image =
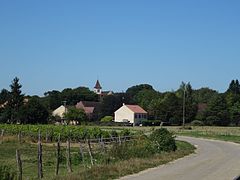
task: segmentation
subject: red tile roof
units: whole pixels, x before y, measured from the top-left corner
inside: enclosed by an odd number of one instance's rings
[[[139,113],[146,114],[147,113],[144,109],[137,105],[126,105],[129,109],[135,113]]]

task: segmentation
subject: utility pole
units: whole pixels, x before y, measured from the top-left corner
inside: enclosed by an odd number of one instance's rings
[[[185,120],[186,106],[185,108],[186,100],[186,85],[184,82],[183,93],[183,121],[182,124],[184,128],[185,126]]]

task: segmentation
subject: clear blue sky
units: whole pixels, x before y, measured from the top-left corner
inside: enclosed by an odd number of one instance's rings
[[[23,92],[32,95],[40,95],[49,90],[61,90],[68,87],[86,86],[92,88],[97,78],[99,78],[104,90],[124,91],[130,86],[142,83],[149,83],[158,91],[176,90],[182,81],[190,82],[194,88],[204,87],[208,86],[221,92],[225,90],[232,79],[240,79],[240,0],[164,0],[123,0],[119,1],[109,0],[74,0],[70,1],[52,0],[35,1],[31,0],[0,0],[0,61],[1,65],[0,76],[0,89],[5,88],[9,89],[9,85],[14,77],[18,76],[23,86]]]

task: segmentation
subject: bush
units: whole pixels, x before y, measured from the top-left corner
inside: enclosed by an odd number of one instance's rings
[[[144,136],[140,137],[142,138],[136,140],[132,140],[131,142],[122,143],[121,145],[117,144],[116,144],[111,148],[110,152],[110,156],[118,160],[126,160],[132,158],[144,158],[152,156],[155,152],[154,146],[153,145],[149,139]]]
[[[191,122],[191,125],[194,126],[203,126],[205,124],[203,122],[198,120],[195,120]]]
[[[16,179],[16,173],[12,171],[13,170],[9,167],[4,165],[0,165],[0,179],[3,180],[12,180]]]
[[[106,116],[104,117],[99,121],[104,122],[112,122],[113,118],[112,116]]]
[[[156,150],[156,152],[160,153],[160,152],[164,151],[168,152],[171,151],[175,151],[177,147],[176,145],[175,138],[172,133],[167,130],[168,129],[162,128],[160,129],[158,129],[154,130],[150,136],[150,140],[151,140]]]
[[[161,122],[160,120],[144,120],[141,122],[143,126],[160,126]]]

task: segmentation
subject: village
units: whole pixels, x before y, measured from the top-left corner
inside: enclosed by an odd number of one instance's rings
[[[135,126],[139,126],[143,120],[147,120],[147,113],[143,108],[138,105],[128,105],[124,103],[123,103],[122,107],[121,107],[117,110],[114,113],[114,118],[110,119],[111,120],[118,123],[127,123],[130,125]],[[97,80],[96,84],[93,91],[98,95],[100,102],[90,101],[82,101],[78,102],[75,106],[76,109],[80,109],[84,111],[87,116],[90,120],[94,118],[95,117],[94,113],[98,112],[99,106],[100,108],[101,100],[106,96],[113,95],[114,92],[110,91],[102,91],[102,87],[100,84],[99,80]],[[52,114],[58,120],[57,124],[61,123],[62,124],[67,124],[67,122],[65,119],[65,115],[68,111],[68,106],[66,106],[66,102],[64,105],[62,105],[53,111]],[[72,125],[77,125],[79,121],[73,120],[72,120],[68,123]]]

